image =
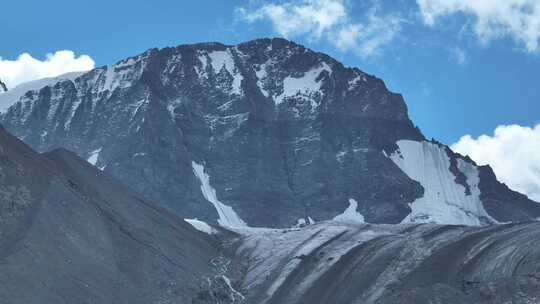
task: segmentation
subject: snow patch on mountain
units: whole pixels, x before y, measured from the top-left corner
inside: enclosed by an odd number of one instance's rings
[[[146,61],[147,53],[139,56],[126,59],[119,62],[115,65],[106,67],[101,71],[100,78],[101,85],[98,92],[108,91],[110,94],[120,87],[120,89],[129,87],[134,81],[140,78],[146,65]]]
[[[230,93],[239,95],[242,93],[241,84],[244,78],[238,70],[236,66],[230,49],[223,51],[214,51],[206,53],[202,53],[199,55],[199,59],[202,65],[202,69],[195,68],[200,78],[203,78],[203,76],[207,76],[206,72],[208,64],[210,64],[213,70],[214,74],[219,75],[223,69],[232,77],[231,89]]]
[[[320,94],[322,82],[320,76],[325,71],[332,73],[331,69],[324,61],[320,65],[306,72],[300,77],[294,77],[288,76],[283,81],[283,92],[279,95],[275,97],[276,106],[282,103],[288,98],[293,97],[301,97],[312,101],[315,94]],[[312,104],[312,108],[316,107],[316,104]]]
[[[210,58],[210,63],[216,75],[220,72],[223,67],[232,75],[234,71],[235,67],[234,62],[228,50],[226,51],[215,51],[208,53],[208,57]]]
[[[87,160],[89,163],[95,166],[98,160],[100,152],[101,152],[102,148],[100,148],[91,152],[90,155]]]
[[[45,78],[23,83],[16,86],[12,89],[6,92],[0,93],[0,113],[6,112],[9,107],[14,104],[22,98],[27,92],[32,91],[38,91],[43,88],[47,86],[52,86],[59,82],[66,81],[72,81],[81,75],[86,72],[72,72],[55,77]]]
[[[343,213],[336,216],[333,220],[338,222],[351,223],[361,223],[359,224],[365,223],[365,221],[364,217],[361,213],[357,211],[358,204],[356,200],[350,197],[349,202],[349,206]]]
[[[464,186],[456,183],[454,174],[450,170],[450,160],[445,149],[436,144],[424,141],[401,140],[397,142],[399,149],[389,157],[400,169],[412,179],[420,183],[424,189],[423,197],[416,199],[410,206],[412,211],[401,223],[418,222],[477,226],[495,222],[486,212],[480,199],[480,191],[478,187],[479,178],[477,167],[462,160],[458,160],[458,169],[466,175],[468,184],[471,190],[470,196],[467,194]]]
[[[268,91],[266,90],[265,85],[265,80],[268,74],[266,70],[269,63],[267,62],[263,64],[262,64],[257,67],[255,72],[257,77],[257,85],[259,88],[261,92],[265,97],[269,97],[270,95]]]
[[[215,208],[217,212],[219,217],[218,222],[221,226],[225,227],[236,228],[247,227],[246,223],[236,214],[232,207],[226,205],[219,201],[216,194],[216,190],[210,185],[210,176],[204,171],[204,166],[193,161],[192,160],[192,165],[193,171],[195,175],[199,180],[201,184],[201,189],[202,193],[206,200],[210,202]]]
[[[354,77],[348,81],[349,88],[354,88],[358,86],[360,82],[367,82],[367,78],[365,74],[363,74],[355,72]]]
[[[196,218],[194,219],[183,219],[191,225],[196,229],[209,235],[217,233],[217,232],[215,229],[205,222],[197,219]]]

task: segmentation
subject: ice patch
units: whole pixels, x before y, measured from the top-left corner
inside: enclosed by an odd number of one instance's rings
[[[357,223],[361,223],[359,224],[365,223],[365,220],[363,215],[357,211],[358,204],[356,200],[351,198],[349,200],[349,207],[341,214],[340,214],[333,218],[334,221],[346,223],[350,223],[354,224]]]
[[[466,175],[468,184],[471,190],[471,195],[466,195],[466,190],[464,186],[455,182],[455,176],[450,170],[450,160],[445,150],[434,143],[404,140],[396,142],[400,149],[391,155],[390,159],[406,174],[412,179],[420,183],[424,189],[424,196],[415,200],[411,205],[412,212],[401,222],[406,223],[415,222],[478,226],[495,221],[487,214],[480,199],[480,191],[478,187],[479,178],[477,168],[471,164],[458,160],[458,169]]]
[[[196,229],[209,235],[217,233],[217,231],[205,222],[203,221],[201,221],[195,218],[196,219],[183,219],[191,225]]]
[[[239,217],[231,207],[224,204],[219,201],[217,197],[215,189],[210,185],[210,178],[208,174],[204,171],[204,166],[193,161],[192,162],[193,171],[195,175],[199,180],[201,184],[201,190],[205,199],[211,203],[215,208],[217,212],[219,217],[218,222],[221,226],[225,227],[236,228],[247,227],[246,223]]]
[[[100,148],[91,152],[89,158],[87,160],[89,163],[95,166],[98,160],[100,152],[101,152],[102,148]]]

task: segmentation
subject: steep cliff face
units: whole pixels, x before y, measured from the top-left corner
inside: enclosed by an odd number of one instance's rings
[[[68,151],[58,150],[45,154],[38,154],[0,128],[0,298],[2,303],[167,303],[177,302],[187,303],[196,297],[208,277],[213,277],[215,270],[208,261],[216,255],[217,250],[213,240],[196,230],[179,218],[141,199],[128,189]]]
[[[62,147],[75,151],[93,164],[134,188],[147,197],[185,217],[237,226],[289,227],[297,223],[332,219],[348,209],[352,199],[356,202],[356,210],[367,223],[432,222],[466,224],[482,224],[506,220],[502,210],[518,208],[511,218],[516,221],[540,217],[540,206],[526,198],[516,205],[509,199],[512,195],[499,195],[500,186],[488,186],[493,180],[483,181],[474,162],[448,153],[446,146],[430,144],[408,118],[406,105],[400,95],[389,92],[382,81],[357,69],[347,68],[328,56],[282,39],[261,39],[233,46],[210,43],[151,50],[108,67],[97,68],[71,81],[64,81],[26,94],[0,118],[7,128],[39,151]],[[420,172],[409,169],[418,162],[439,167]],[[444,206],[450,215],[435,215],[431,210]],[[431,182],[434,173],[439,180]]]

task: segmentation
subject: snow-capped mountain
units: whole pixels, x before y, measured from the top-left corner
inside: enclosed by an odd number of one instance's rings
[[[83,72],[71,72],[55,77],[45,78],[27,82],[18,85],[14,87],[8,91],[7,87],[0,81],[0,113],[4,112],[12,105],[21,99],[26,92],[33,91],[38,91],[42,88],[46,86],[51,86],[59,82],[70,80],[72,80],[83,74]],[[2,95],[2,85],[4,88],[4,92]]]
[[[151,50],[108,67],[97,68],[72,80],[61,81],[27,93],[1,116],[1,120],[6,128],[40,151],[63,147],[74,151],[91,163],[137,190],[148,198],[188,219],[236,227],[252,226],[283,227],[328,220],[375,223],[426,222],[474,225],[534,219],[540,216],[540,205],[498,183],[491,168],[478,166],[471,160],[454,153],[447,147],[434,141],[427,141],[408,117],[406,104],[400,95],[388,91],[382,80],[354,68],[347,68],[333,58],[283,39],[260,39],[232,46],[215,43],[198,44]]]

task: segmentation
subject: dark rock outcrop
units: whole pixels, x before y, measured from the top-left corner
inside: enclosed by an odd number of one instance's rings
[[[8,90],[8,89],[5,83],[4,84],[0,78],[0,93],[5,92],[9,91]]]

